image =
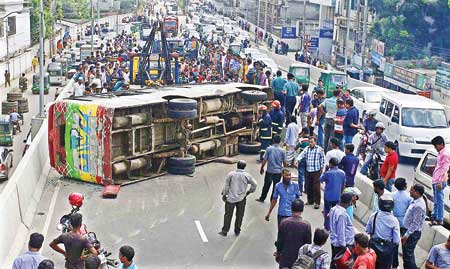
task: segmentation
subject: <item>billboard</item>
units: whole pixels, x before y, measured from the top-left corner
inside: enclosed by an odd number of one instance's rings
[[[297,37],[296,32],[296,27],[282,27],[281,32],[281,38],[290,39],[298,38]]]
[[[319,36],[320,38],[324,38],[333,39],[333,29],[323,28],[319,30]]]
[[[372,51],[374,51],[380,55],[382,57],[384,56],[385,48],[385,43],[376,39],[373,39],[372,42],[372,46],[371,44]]]
[[[420,90],[431,90],[431,78],[425,75],[414,72],[409,70],[389,63],[385,63],[384,76],[391,78],[408,85],[416,88]]]
[[[441,88],[446,90],[450,90],[450,63],[448,63],[442,62],[437,68],[436,74],[435,85]]]

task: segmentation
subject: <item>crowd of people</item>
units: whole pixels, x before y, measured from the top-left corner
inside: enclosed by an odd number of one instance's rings
[[[265,218],[268,222],[278,202],[278,229],[275,255],[280,268],[363,268],[390,269],[399,267],[398,250],[401,245],[403,256],[403,269],[417,269],[414,252],[426,221],[427,206],[423,185],[415,184],[408,188],[406,179],[396,176],[399,159],[396,150],[396,144],[386,138],[383,124],[375,119],[374,112],[370,112],[361,124],[358,110],[346,90],[337,88],[331,97],[325,98],[322,81],[313,91],[313,96],[309,95],[307,86],[300,87],[290,73],[285,80],[279,72],[271,84],[276,100],[272,102],[270,112],[268,107],[260,104],[259,139],[261,146],[260,160],[261,165],[260,174],[264,176],[264,185],[257,202],[265,202],[272,185],[269,210]],[[363,233],[355,234],[353,212],[361,191],[355,187],[355,177],[359,164],[359,158],[355,153],[354,138],[359,129],[368,132],[371,148],[367,153],[360,173],[366,174],[368,164],[375,153],[385,156],[378,178],[373,181],[374,196],[371,215]],[[235,232],[239,236],[245,205],[245,197],[255,190],[255,180],[245,170],[241,160],[237,170],[227,175],[227,182],[236,182],[229,188],[224,188],[222,193],[226,206],[226,223],[219,234],[226,236],[230,225],[232,210],[239,202],[241,206],[237,213]],[[438,152],[438,160],[433,176],[433,187],[436,199],[428,225],[443,225],[443,190],[446,186],[450,164],[450,151],[442,137],[438,136],[429,141]],[[426,262],[426,269],[450,268],[450,236],[447,242],[432,248]],[[312,232],[307,218],[301,217],[305,204],[317,210],[323,207],[323,227]],[[290,167],[297,167],[298,180],[293,182]],[[326,253],[323,248],[329,237],[332,253]],[[234,193],[240,194],[235,200],[227,199]],[[301,267],[311,261],[316,267]],[[283,140],[281,136],[283,128],[287,128]],[[247,184],[253,186],[247,191]]]

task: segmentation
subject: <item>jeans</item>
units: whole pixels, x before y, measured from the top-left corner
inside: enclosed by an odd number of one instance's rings
[[[242,222],[244,215],[246,202],[246,198],[245,197],[242,201],[235,203],[225,202],[224,224],[222,228],[222,231],[226,233],[229,231],[231,225],[231,221],[233,216],[234,209],[236,206],[236,214],[234,230],[236,234],[240,234]]]
[[[323,127],[324,123],[324,119],[322,119],[324,118],[320,119],[318,127],[318,131],[317,144],[322,147],[324,146],[324,131]]]
[[[344,150],[344,148],[345,144],[343,140],[343,134],[337,133],[333,133],[333,137],[334,137],[340,141],[340,147],[339,147],[343,152]]]
[[[323,147],[326,153],[329,149],[329,143],[331,136],[334,132],[334,119],[330,118],[326,118],[325,120],[324,131],[324,145]]]
[[[324,209],[323,213],[324,217],[324,226],[327,231],[330,231],[330,220],[329,213],[332,207],[333,207],[340,201],[332,201],[324,200]]]
[[[304,186],[306,170],[306,163],[299,161],[298,164],[298,183],[300,192],[303,193],[304,191]]]
[[[395,180],[396,179],[392,178],[387,180],[386,189],[390,192],[392,192],[392,186],[394,185],[395,181]]]
[[[421,236],[421,232],[420,231],[416,231],[411,234],[408,238],[406,242],[402,247],[403,251],[403,257],[404,269],[417,269],[417,264],[416,266],[414,251],[419,240]]]
[[[360,173],[364,175],[367,175],[368,169],[369,166],[373,158],[373,153],[371,152],[367,154],[363,164],[360,170]]]
[[[273,199],[272,198],[275,186],[281,179],[281,173],[271,173],[267,172],[265,173],[264,184],[261,195],[259,199],[263,202],[266,198],[271,185],[273,185],[272,192],[272,193],[269,200]]]
[[[353,139],[354,135],[344,135],[343,140],[344,138],[344,143],[347,144],[352,144]]]
[[[439,222],[443,222],[444,208],[444,192],[445,182],[441,182],[442,188],[439,190],[437,187],[437,183],[432,184],[433,190],[433,199],[434,197],[433,210],[432,215],[433,219]]]

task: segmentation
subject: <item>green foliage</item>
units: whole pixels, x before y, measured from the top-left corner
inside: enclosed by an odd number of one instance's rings
[[[373,10],[375,10],[377,19],[369,29],[372,35],[376,38],[386,43],[386,56],[392,56],[396,59],[407,59],[440,56],[448,60],[450,57],[450,29],[449,25],[450,11],[450,0],[409,0],[405,1],[391,0],[370,0],[369,4]]]

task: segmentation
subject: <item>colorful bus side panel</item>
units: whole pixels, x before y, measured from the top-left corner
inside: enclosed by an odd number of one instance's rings
[[[113,110],[94,104],[83,104],[60,101],[51,105],[49,109],[49,150],[51,166],[57,170],[61,175],[87,182],[105,185],[112,184],[111,157],[111,120],[113,116]]]

